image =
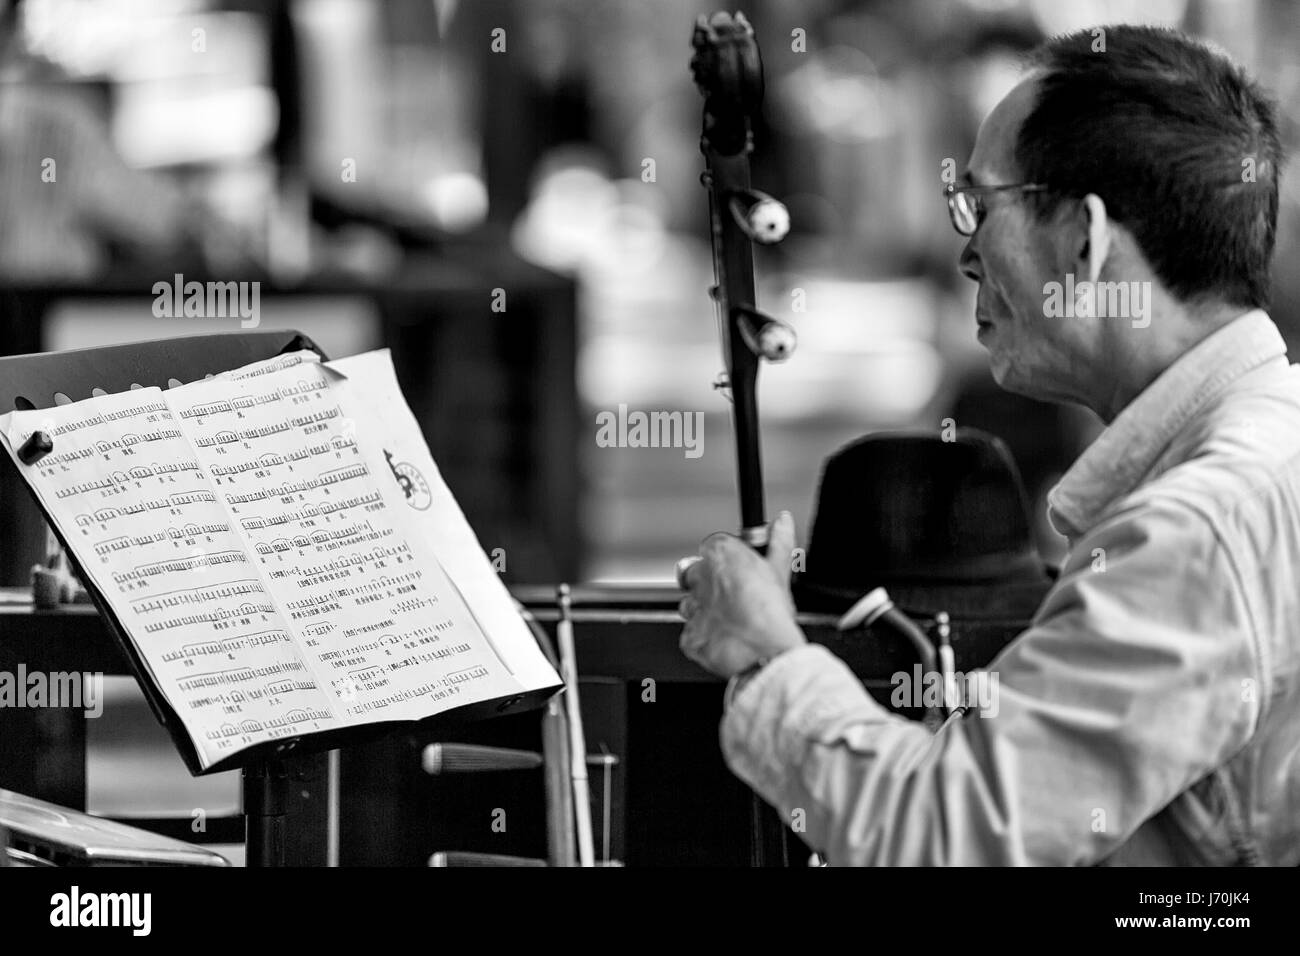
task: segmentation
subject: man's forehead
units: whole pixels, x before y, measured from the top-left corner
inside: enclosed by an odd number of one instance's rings
[[[1021,125],[1032,109],[1036,99],[1037,74],[1030,74],[1014,87],[991,111],[980,126],[968,165],[962,176],[965,181],[975,184],[1006,182],[1008,177],[1016,174],[1014,155],[1016,140]]]

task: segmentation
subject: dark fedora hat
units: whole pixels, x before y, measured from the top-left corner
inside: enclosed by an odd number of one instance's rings
[[[986,432],[962,427],[948,440],[933,432],[891,432],[871,434],[840,449],[824,464],[804,569],[794,575],[795,602],[802,611],[841,614],[869,590],[882,585],[901,609],[923,617],[941,611],[969,620],[1030,621],[1054,581],[1036,546],[1026,493],[1015,463],[1003,441]]]

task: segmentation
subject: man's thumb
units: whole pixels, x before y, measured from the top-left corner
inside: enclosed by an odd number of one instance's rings
[[[792,557],[797,544],[794,518],[789,512],[783,511],[771,522],[767,555],[767,560],[783,582],[788,582],[792,571]]]

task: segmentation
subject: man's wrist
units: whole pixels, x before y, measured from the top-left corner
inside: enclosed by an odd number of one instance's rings
[[[747,669],[734,675],[729,682],[724,701],[724,709],[730,707],[735,698],[745,686],[756,677],[765,666],[770,662],[772,658],[765,657],[759,659]]]

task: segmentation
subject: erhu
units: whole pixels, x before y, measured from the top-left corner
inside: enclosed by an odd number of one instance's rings
[[[701,16],[694,29],[691,69],[696,83],[705,98],[701,147],[707,168],[700,178],[709,195],[710,230],[715,278],[711,293],[716,303],[725,369],[716,385],[728,393],[733,405],[742,537],[756,549],[767,544],[756,391],[760,361],[784,361],[794,350],[795,336],[791,328],[757,310],[751,243],[773,244],[785,237],[789,226],[788,212],[780,202],[750,187],[749,155],[752,150],[752,118],[759,110],[763,96],[763,72],[753,29],[742,14],[717,13],[710,19]]]
[[[752,120],[761,107],[764,89],[761,58],[752,27],[742,13],[718,12],[710,18],[700,16],[694,29],[691,71],[704,99],[702,145],[706,168],[700,179],[708,192],[710,231],[715,280],[710,292],[716,304],[725,368],[716,385],[732,400],[742,538],[755,549],[766,550],[767,538],[756,389],[761,361],[783,362],[793,351],[796,339],[791,327],[757,310],[751,243],[774,244],[788,233],[789,217],[784,205],[751,187],[749,157],[753,147]],[[752,863],[758,866],[785,863],[785,832],[776,816],[755,795]]]

